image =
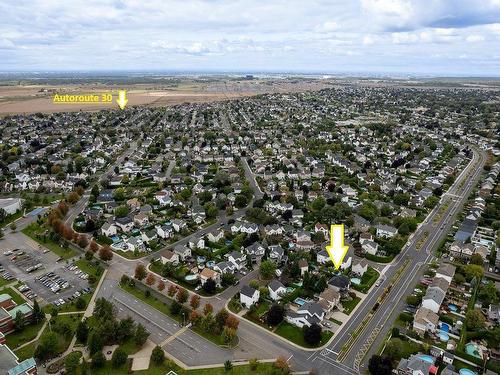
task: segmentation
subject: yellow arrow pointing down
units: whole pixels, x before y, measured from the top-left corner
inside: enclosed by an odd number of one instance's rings
[[[348,251],[349,247],[344,245],[344,224],[340,224],[336,225],[331,225],[330,232],[330,245],[326,246],[326,250],[336,269],[339,269],[342,264],[344,258]]]
[[[124,109],[128,102],[128,100],[126,97],[126,90],[119,90],[118,93],[118,99],[116,100],[119,106],[122,110]]]

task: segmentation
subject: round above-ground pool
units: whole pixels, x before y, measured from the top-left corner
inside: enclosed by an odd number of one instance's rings
[[[351,283],[356,285],[360,285],[361,283],[361,279],[357,278],[351,278]]]
[[[441,323],[440,326],[440,330],[447,333],[450,331],[450,328],[449,324],[445,323]]]
[[[433,364],[435,359],[433,359],[435,358],[429,355],[422,354],[417,357],[419,358],[425,361],[425,362]]]
[[[445,332],[441,331],[439,334],[439,337],[441,341],[446,342],[449,340],[449,335]]]
[[[466,368],[463,368],[459,370],[459,374],[462,375],[477,375],[477,373],[471,370]]]

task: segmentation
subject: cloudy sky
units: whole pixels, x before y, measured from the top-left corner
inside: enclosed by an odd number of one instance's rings
[[[0,5],[0,71],[144,70],[229,71],[248,72],[271,71],[282,72],[363,73],[400,73],[440,75],[500,75],[500,0],[230,0],[115,0],[1,0]]]

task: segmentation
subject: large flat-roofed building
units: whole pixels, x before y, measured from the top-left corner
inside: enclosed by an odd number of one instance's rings
[[[23,361],[19,362],[18,358],[9,347],[4,344],[0,344],[0,375],[33,375],[37,374],[36,362],[33,358],[29,358]]]
[[[6,213],[10,215],[15,213],[19,210],[21,209],[22,202],[20,198],[2,198],[4,199],[0,199],[0,209],[4,209]]]

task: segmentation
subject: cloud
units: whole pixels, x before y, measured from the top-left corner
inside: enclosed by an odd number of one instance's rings
[[[315,30],[316,32],[325,33],[329,33],[335,31],[339,29],[339,26],[337,22],[335,21],[327,21],[317,26],[316,25]]]
[[[474,34],[467,36],[466,39],[467,42],[481,42],[485,40],[484,36],[476,34]]]

